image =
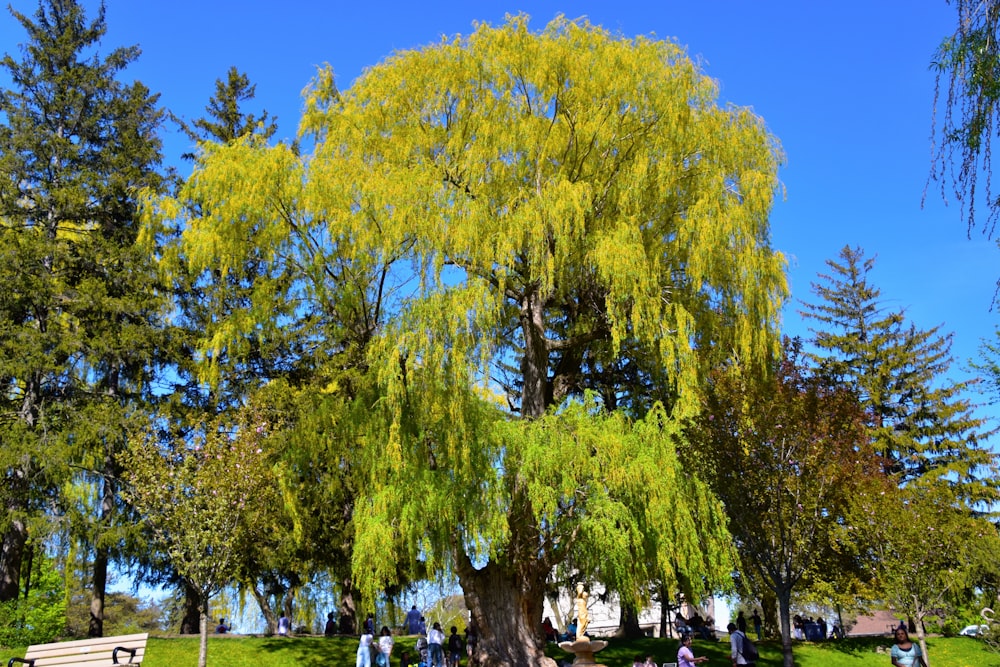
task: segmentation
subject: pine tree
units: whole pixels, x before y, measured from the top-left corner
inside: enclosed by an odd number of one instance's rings
[[[805,304],[801,314],[815,323],[813,359],[830,375],[854,388],[869,414],[872,441],[885,471],[901,485],[917,482],[950,484],[958,496],[970,502],[990,500],[997,498],[996,457],[979,443],[990,434],[982,419],[973,415],[973,407],[965,396],[972,382],[949,379],[951,335],[941,335],[939,326],[924,331],[906,321],[904,310],[890,310],[882,300],[880,290],[869,282],[868,275],[876,261],[866,257],[860,248],[844,247],[839,255],[840,261],[827,260],[831,273],[820,275],[820,282],[811,285],[818,302]]]
[[[93,601],[90,634],[102,634],[104,590],[108,567],[123,539],[114,528],[119,509],[114,454],[124,443],[124,429],[149,398],[154,352],[162,343],[159,323],[163,305],[156,295],[148,254],[137,245],[136,189],[162,190],[160,143],[156,135],[162,116],[155,97],[142,83],[122,84],[116,77],[140,55],[137,47],[119,48],[102,57],[95,48],[106,31],[103,5],[89,23],[75,0],[43,0],[33,18],[11,11],[28,35],[20,62],[8,54],[1,60],[15,88],[0,92],[0,280],[5,286],[0,303],[0,377],[4,381],[5,427],[0,433],[0,453],[5,478],[4,549],[0,563],[0,601],[16,597],[24,549],[28,544],[42,545],[46,513],[65,512],[73,516],[71,537],[93,552]],[[69,478],[92,491],[70,495],[61,494]]]

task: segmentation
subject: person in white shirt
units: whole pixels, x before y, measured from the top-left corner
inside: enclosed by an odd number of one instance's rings
[[[708,661],[707,656],[694,657],[692,649],[692,636],[686,633],[682,638],[678,652],[677,661],[678,667],[694,667],[695,664]]]
[[[430,663],[431,667],[445,667],[443,645],[445,640],[445,636],[439,622],[435,622],[432,627],[427,636],[429,648]]]
[[[738,630],[734,623],[728,623],[727,630],[730,635],[731,653],[732,665],[753,665],[755,664],[742,655],[742,640],[746,638],[744,634]]]
[[[391,654],[394,644],[394,640],[388,627],[384,625],[381,631],[381,635],[378,640],[377,647],[379,654],[376,661],[379,666],[387,667],[390,663]]]
[[[356,660],[356,667],[371,667],[371,649],[373,641],[373,635],[366,631],[360,636],[360,637]]]

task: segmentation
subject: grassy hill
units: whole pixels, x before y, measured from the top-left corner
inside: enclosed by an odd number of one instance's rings
[[[236,635],[209,637],[208,667],[321,667],[354,665],[358,640],[346,637],[328,639],[320,637],[263,638]],[[887,638],[849,639],[821,644],[797,643],[795,647],[795,662],[798,667],[887,667],[891,662],[887,651],[891,641]],[[982,642],[970,638],[931,638],[930,643],[930,659],[932,667],[1000,667],[1000,654],[988,652]],[[652,655],[658,664],[676,660],[677,640],[641,639],[637,640],[612,640],[607,648],[596,655],[607,667],[630,667],[636,655]],[[148,645],[144,667],[196,667],[198,652],[198,637],[152,637]],[[729,665],[728,643],[696,640],[693,648],[696,656],[709,656],[708,665]],[[758,667],[779,667],[783,664],[779,643],[762,642],[759,646],[761,657]],[[393,656],[393,665],[397,665],[402,650],[413,650],[414,638],[403,637],[398,640]],[[0,651],[0,665],[15,656],[24,657],[24,648]],[[555,646],[549,645],[549,655],[561,658],[570,657]]]

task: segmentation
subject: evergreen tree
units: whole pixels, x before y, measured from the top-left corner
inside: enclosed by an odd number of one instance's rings
[[[256,85],[251,83],[248,76],[233,65],[228,71],[225,80],[217,79],[215,92],[205,109],[206,115],[195,120],[190,124],[175,116],[171,116],[191,141],[200,142],[206,141],[226,144],[247,135],[257,135],[264,140],[269,140],[277,130],[276,119],[263,110],[259,117],[245,111],[244,104],[254,99],[256,95]],[[197,156],[193,153],[186,153],[182,157],[192,160]]]
[[[350,384],[343,373],[329,373],[328,358],[339,358],[334,366],[350,369],[357,365],[363,344],[356,345],[342,332],[372,329],[380,321],[378,294],[355,292],[360,283],[341,259],[297,220],[294,227],[305,231],[299,238],[310,256],[319,250],[325,269],[307,277],[291,273],[296,264],[267,263],[270,248],[247,255],[221,272],[205,264],[183,245],[186,215],[198,218],[227,214],[208,198],[191,194],[201,179],[203,162],[220,152],[232,151],[244,158],[240,169],[252,169],[255,162],[273,155],[293,155],[294,147],[266,144],[277,128],[266,110],[257,115],[247,110],[256,92],[248,77],[233,67],[216,85],[204,117],[180,125],[199,148],[186,156],[195,161],[195,173],[178,189],[186,214],[150,231],[149,238],[165,251],[161,268],[171,284],[176,306],[171,328],[174,385],[166,406],[180,445],[205,422],[232,411],[263,391],[267,402],[283,414],[283,430],[290,445],[282,451],[284,495],[267,516],[276,529],[241,552],[232,567],[236,584],[253,594],[268,625],[274,630],[281,604],[320,571],[341,584],[341,599],[348,603],[353,595],[349,564],[351,546],[350,525],[353,502],[347,469],[339,464],[337,439],[323,428],[334,404],[343,399],[324,390],[335,379],[343,386]],[[234,324],[257,316],[268,319],[225,344],[204,346],[204,341],[233,331]],[[181,632],[196,632],[200,595],[186,595],[187,608]],[[297,215],[294,197],[283,198],[276,190],[273,204],[292,216]],[[358,325],[337,305],[346,301],[372,323]]]
[[[160,143],[155,134],[163,118],[154,97],[142,83],[122,84],[116,77],[140,55],[137,47],[119,48],[102,57],[95,49],[106,30],[103,5],[89,23],[76,0],[43,0],[33,18],[11,11],[28,35],[21,61],[7,54],[1,61],[16,88],[0,91],[0,279],[5,288],[0,303],[0,377],[4,381],[5,427],[0,433],[0,464],[5,476],[5,511],[0,522],[5,546],[0,558],[0,601],[16,596],[25,545],[42,545],[45,514],[74,512],[71,536],[93,552],[91,634],[102,634],[104,592],[109,564],[122,544],[114,455],[123,445],[126,426],[149,398],[155,351],[162,343],[159,324],[163,304],[157,298],[148,254],[135,243],[138,231],[135,192],[139,187],[162,191]],[[86,492],[62,496],[68,479]]]
[[[925,331],[907,323],[903,310],[891,310],[882,302],[880,290],[869,282],[868,275],[875,263],[874,258],[865,258],[861,248],[844,247],[839,255],[840,261],[828,260],[829,274],[820,274],[821,281],[811,286],[818,302],[804,305],[803,316],[815,323],[813,359],[836,379],[853,387],[869,414],[872,442],[885,470],[900,486],[911,482],[949,484],[958,496],[972,502],[997,499],[996,456],[979,443],[992,433],[984,427],[984,420],[973,415],[973,407],[965,396],[972,383],[949,379],[951,335],[940,335],[938,326]]]

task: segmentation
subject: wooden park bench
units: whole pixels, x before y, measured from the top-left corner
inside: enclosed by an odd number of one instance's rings
[[[149,633],[138,634],[80,640],[47,644],[33,645],[28,648],[24,658],[11,658],[7,667],[13,667],[17,662],[32,667],[46,667],[50,666],[67,667],[110,667],[114,665],[137,665],[142,662]]]

